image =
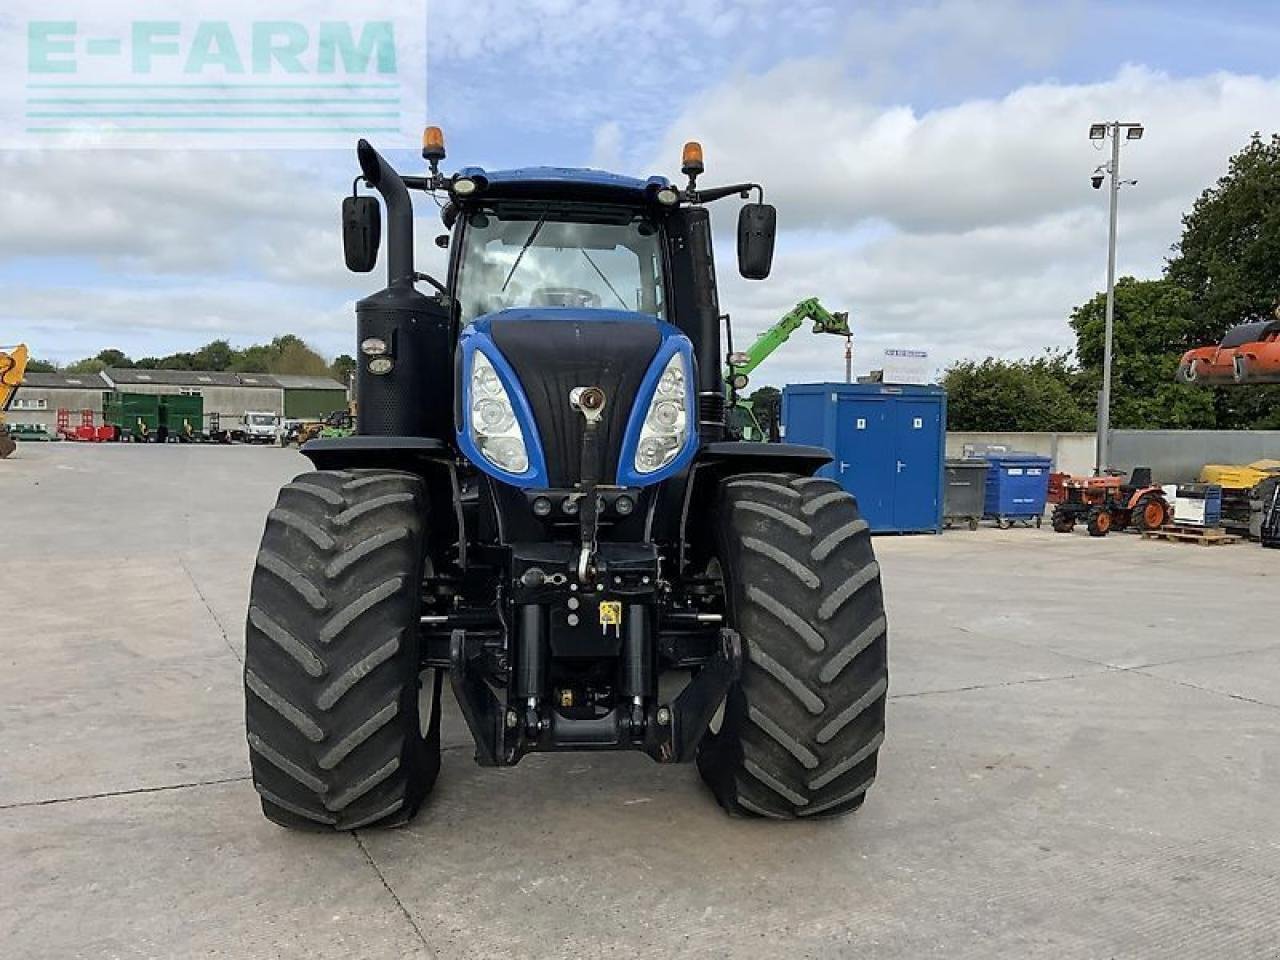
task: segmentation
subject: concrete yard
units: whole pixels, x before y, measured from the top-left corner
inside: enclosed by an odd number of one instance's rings
[[[0,587],[0,956],[16,958],[187,957],[870,957],[1223,958],[1280,956],[1280,553],[1245,543],[1213,548],[1027,529],[878,539],[890,616],[891,701],[880,777],[861,813],[842,821],[784,824],[727,819],[691,767],[660,767],[638,754],[532,756],[510,771],[478,769],[456,710],[448,719],[442,780],[417,821],[405,830],[324,836],[288,833],[262,819],[248,775],[239,662],[249,577],[264,516],[279,484],[307,467],[300,454],[273,448],[27,444],[0,466],[5,552]]]

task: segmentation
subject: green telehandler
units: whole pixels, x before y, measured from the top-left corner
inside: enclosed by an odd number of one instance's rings
[[[744,440],[769,440],[775,431],[763,428],[755,414],[753,401],[743,395],[751,373],[781,346],[809,319],[814,323],[810,331],[815,334],[831,334],[845,337],[847,345],[851,339],[847,312],[831,312],[825,309],[817,298],[808,298],[798,302],[796,306],[758,336],[747,351],[729,355],[725,378],[730,394],[730,422]]]

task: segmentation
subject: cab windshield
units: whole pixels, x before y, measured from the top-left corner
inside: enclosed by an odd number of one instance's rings
[[[457,286],[462,321],[467,324],[482,315],[513,307],[569,307],[633,311],[663,317],[665,308],[658,231],[653,221],[630,210],[611,211],[592,207],[589,211],[524,204],[515,209],[491,208],[467,213]]]

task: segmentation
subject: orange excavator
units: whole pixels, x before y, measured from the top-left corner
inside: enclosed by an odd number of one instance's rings
[[[23,380],[28,360],[28,348],[21,344],[14,347],[0,347],[0,459],[6,458],[16,449],[16,445],[10,434],[4,414],[9,408],[16,393]]]
[[[1176,376],[1178,382],[1219,386],[1270,383],[1280,383],[1280,308],[1277,308],[1275,319],[1238,325],[1228,330],[1219,344],[1188,350],[1181,359]]]

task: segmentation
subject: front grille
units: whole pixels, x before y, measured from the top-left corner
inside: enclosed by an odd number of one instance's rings
[[[608,397],[601,421],[596,472],[602,482],[613,483],[624,432],[641,382],[658,349],[660,337],[655,323],[638,318],[633,321],[585,319],[590,311],[574,311],[574,318],[547,317],[547,311],[527,314],[515,311],[494,320],[490,329],[495,344],[514,368],[534,413],[552,486],[572,486],[580,480],[581,442],[585,419],[569,402],[570,391],[577,386],[599,386]]]

